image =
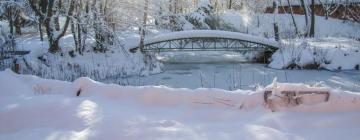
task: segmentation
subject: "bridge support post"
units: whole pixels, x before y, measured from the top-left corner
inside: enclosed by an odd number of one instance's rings
[[[13,61],[13,71],[18,74],[19,74],[20,68],[20,63],[19,65],[18,61],[16,57]]]

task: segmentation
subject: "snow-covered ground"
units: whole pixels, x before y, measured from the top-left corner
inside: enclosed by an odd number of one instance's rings
[[[47,78],[65,80],[70,81],[83,76],[90,77],[94,79],[101,80],[112,76],[141,75],[147,75],[153,73],[159,73],[160,67],[151,71],[148,71],[143,60],[143,55],[139,52],[134,54],[129,52],[129,48],[136,46],[140,37],[134,34],[128,34],[126,41],[123,41],[123,44],[119,44],[116,46],[109,47],[109,51],[106,53],[99,53],[93,52],[91,46],[94,40],[88,38],[88,47],[82,56],[76,52],[74,57],[70,55],[70,51],[74,50],[74,41],[72,35],[70,34],[62,38],[61,43],[63,53],[61,55],[48,53],[48,41],[40,41],[39,36],[32,34],[25,35],[17,39],[17,44],[21,50],[29,50],[31,51],[29,55],[24,56],[26,63],[20,59],[21,73],[38,75]],[[118,39],[123,39],[120,35]]]
[[[108,85],[96,82],[86,78],[81,78],[72,83],[53,80],[47,80],[32,76],[17,75],[8,70],[0,73],[0,140],[25,139],[33,140],[44,139],[56,140],[69,139],[79,140],[94,139],[196,139],[247,139],[251,140],[280,139],[356,139],[360,137],[360,93],[352,92],[346,92],[329,88],[314,88],[330,91],[331,95],[328,102],[317,102],[313,104],[302,105],[295,107],[280,109],[275,113],[264,107],[263,94],[264,90],[278,90],[315,89],[301,84],[287,84],[275,83],[264,89],[259,89],[255,91],[248,91],[238,90],[233,92],[216,89],[199,89],[195,90],[183,89],[174,89],[163,87],[124,87],[116,85]]]
[[[272,57],[272,61],[268,67],[279,69],[285,69],[292,65],[298,68],[304,68],[308,67],[312,65],[321,69],[325,69],[334,71],[349,70],[360,70],[360,42],[352,39],[342,38],[324,38],[320,39],[306,39],[284,40],[283,42],[284,46],[279,49]]]
[[[69,52],[75,49],[72,36],[68,34],[61,41],[62,55],[47,53],[48,47],[47,41],[41,42],[36,32],[25,29],[24,35],[17,38],[17,44],[20,49],[32,51],[20,63],[23,72],[39,75],[45,78],[66,80],[67,81],[49,80],[29,75],[18,75],[8,70],[0,72],[0,140],[23,139],[44,139],[53,140],[72,139],[76,140],[97,139],[219,139],[247,139],[252,140],[275,139],[358,139],[360,135],[360,73],[357,67],[360,63],[360,28],[360,24],[333,19],[326,20],[321,17],[316,17],[316,39],[296,39],[290,15],[277,15],[283,45],[274,55],[269,67],[281,69],[294,65],[300,69],[292,70],[278,70],[269,68],[259,64],[239,64],[247,57],[235,52],[195,52],[159,54],[158,58],[162,61],[171,63],[163,65],[163,73],[142,77],[152,73],[159,73],[161,64],[157,63],[154,70],[148,72],[142,53],[130,54],[127,50],[138,45],[139,37],[133,33],[122,32],[118,38],[122,43],[111,47],[107,53],[95,53],[88,47],[84,55],[71,56]],[[237,31],[266,38],[273,39],[273,14],[252,15],[246,12],[226,11],[218,15]],[[328,91],[330,95],[329,101],[325,102],[323,96],[314,94],[296,97],[308,99],[299,106],[283,106],[275,103],[284,100],[279,93],[286,90],[297,91],[304,90],[311,91],[315,90]],[[268,98],[274,101],[274,106],[270,107],[264,100],[264,91],[272,90],[275,95]],[[317,64],[326,70],[301,70],[301,67]],[[303,16],[295,16],[300,31],[304,30],[305,25]],[[154,36],[160,34],[160,40],[168,36],[160,29]],[[115,84],[106,84],[94,81],[88,78],[77,78],[83,76]],[[182,61],[204,63],[182,64],[174,64]],[[0,23],[1,29],[8,30],[5,23]],[[89,38],[87,43],[90,47],[95,41]],[[285,83],[276,83],[275,79]],[[202,31],[206,34],[213,31]]]
[[[253,14],[246,11],[241,12],[235,11],[226,11],[219,15],[222,19],[233,26],[241,32],[256,35],[272,38],[274,38],[274,26],[273,28],[274,18],[276,17],[279,27],[280,36],[283,38],[292,38],[296,37],[292,19],[290,14],[279,14],[274,17],[274,14]],[[360,38],[360,32],[359,23],[352,22],[331,18],[330,17],[327,21],[324,17],[316,16],[315,35],[316,38],[335,37],[356,38]],[[302,15],[294,15],[299,31],[303,34],[306,26],[305,21],[305,17]]]
[[[71,81],[78,77],[85,76],[104,81],[109,77],[132,75],[145,75],[153,73],[159,73],[161,64],[157,64],[157,68],[149,72],[146,67],[143,61],[143,57],[140,53],[134,54],[129,54],[128,49],[136,47],[139,42],[138,36],[133,33],[119,33],[119,39],[122,40],[123,45],[111,47],[109,52],[105,54],[89,52],[84,53],[84,55],[77,55],[73,59],[68,52],[74,49],[74,43],[71,34],[67,35],[61,40],[61,44],[63,52],[63,56],[49,54],[47,51],[48,46],[46,38],[44,42],[39,41],[39,35],[31,29],[24,29],[24,35],[17,39],[18,47],[24,50],[31,50],[31,54],[26,56],[27,63],[22,62],[20,67],[25,69],[24,73],[29,73],[39,75],[45,78],[58,79]],[[317,17],[316,35],[318,39],[308,41],[303,39],[293,40],[286,40],[283,42],[288,42],[286,47],[290,46],[295,48],[304,42],[308,42],[312,46],[324,48],[336,48],[333,46],[341,46],[340,52],[335,49],[331,49],[329,55],[329,59],[333,63],[324,65],[323,68],[334,70],[338,70],[341,66],[341,70],[355,69],[359,62],[359,53],[355,52],[360,43],[351,38],[360,38],[360,25],[356,23],[345,22],[335,19],[326,20],[321,17]],[[254,15],[243,12],[228,11],[219,14],[223,20],[230,24],[239,31],[243,33],[248,33],[252,35],[273,38],[273,27],[272,29],[273,16],[269,14]],[[281,35],[291,37],[293,32],[291,20],[291,15],[282,14],[277,16],[279,20]],[[287,66],[289,61],[294,59],[292,54],[274,55],[274,62],[270,66],[273,68],[283,68]],[[295,15],[300,30],[305,26],[304,22],[304,17],[300,15]],[[154,35],[163,34],[163,30],[159,30],[156,34],[146,36],[150,38]],[[280,56],[287,56],[290,60],[276,59]],[[94,40],[88,38],[88,45],[91,46]],[[305,57],[298,62],[308,61],[309,57]],[[6,30],[6,23],[3,22],[2,24]],[[283,52],[294,52],[289,49],[289,51],[284,50]],[[44,61],[38,60],[40,56]],[[345,54],[350,54],[347,56],[341,57]],[[325,38],[330,36],[334,39]],[[314,46],[312,42],[316,42]],[[225,55],[233,55],[230,53]],[[342,63],[344,62],[352,62],[350,63]],[[306,51],[311,53],[311,50]],[[90,46],[88,49],[91,50]]]
[[[283,46],[273,57],[272,63],[269,66],[273,68],[280,69],[287,68],[289,65],[294,64],[303,67],[307,65],[315,64],[320,65],[320,68],[331,70],[349,70],[360,69],[360,42],[355,40],[360,38],[360,23],[347,22],[337,19],[329,18],[327,21],[324,17],[316,16],[316,25],[315,38],[311,39],[291,39],[296,37],[295,31],[290,14],[279,14],[275,16],[272,14],[252,14],[245,11],[241,12],[230,11],[226,11],[219,16],[224,20],[236,28],[238,31],[259,36],[274,38],[274,33],[273,28],[274,18],[278,21],[281,38],[283,38],[282,42]],[[299,31],[303,34],[306,26],[303,15],[294,15]]]
[[[334,72],[323,70],[276,70],[267,68],[263,65],[249,64],[237,64],[247,59],[237,52],[186,52],[160,53],[159,59],[168,63],[186,63],[197,62],[190,64],[182,64],[178,65],[170,64],[165,64],[162,68],[163,72],[159,73],[160,69],[155,71],[156,74],[143,77],[144,68],[143,57],[139,54],[135,54],[129,53],[129,57],[125,57],[121,47],[110,49],[115,53],[100,54],[102,53],[85,53],[85,56],[77,55],[74,59],[65,53],[63,57],[50,55],[49,58],[55,66],[48,67],[36,58],[47,52],[47,42],[42,43],[37,36],[27,35],[18,40],[18,43],[21,48],[33,50],[31,54],[25,57],[34,68],[40,71],[44,78],[58,79],[70,81],[82,76],[86,76],[107,83],[114,83],[124,85],[140,86],[149,85],[164,85],[175,88],[189,88],[194,89],[202,87],[207,88],[218,88],[227,90],[244,89],[253,89],[258,86],[267,86],[276,77],[282,82],[314,84],[319,84],[351,91],[360,91],[360,72],[355,70],[356,65],[360,63],[360,52],[356,51],[360,49],[360,43],[352,39],[344,38],[336,38],[310,39],[284,40],[285,47],[278,51],[274,56],[273,62],[269,65],[272,68],[281,69],[288,66],[293,59],[300,66],[315,62],[319,62],[323,68],[336,71]],[[136,46],[139,38],[133,34],[128,34],[124,40],[124,48],[128,49]],[[62,40],[65,52],[72,48],[73,38],[69,35]],[[348,71],[338,72],[340,66],[342,70],[352,70]],[[314,55],[313,51],[317,51],[319,55]],[[130,78],[125,75],[132,75]],[[303,46],[308,43],[307,47]]]

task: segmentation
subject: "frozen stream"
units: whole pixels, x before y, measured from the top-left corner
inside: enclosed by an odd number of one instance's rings
[[[351,71],[333,72],[325,70],[279,70],[268,68],[262,64],[241,63],[234,60],[241,60],[242,56],[235,54],[217,54],[213,53],[209,55],[208,53],[198,54],[200,53],[184,53],[182,54],[169,54],[163,55],[159,58],[164,61],[163,73],[142,77],[136,76],[125,78],[116,79],[116,83],[123,85],[141,86],[152,85],[158,86],[162,85],[175,88],[188,88],[192,89],[199,88],[218,88],[227,90],[246,89],[253,89],[258,86],[262,86],[270,84],[276,76],[279,82],[301,83],[314,84],[339,88],[346,90],[360,92],[360,71]]]

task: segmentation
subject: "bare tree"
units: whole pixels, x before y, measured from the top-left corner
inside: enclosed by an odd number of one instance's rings
[[[60,31],[57,31],[53,24],[55,19],[59,17],[61,12],[59,10],[61,9],[56,8],[55,5],[57,1],[55,0],[29,0],[30,5],[38,17],[43,20],[46,30],[47,37],[49,42],[49,52],[54,53],[55,53],[61,50],[59,43],[60,39],[64,36],[69,26],[71,17],[72,17],[75,5],[75,0],[70,0],[69,3],[68,7],[66,8],[67,10],[64,16],[66,17],[65,23],[62,27]]]
[[[22,11],[24,8],[24,2],[20,0],[16,1],[12,0],[6,0],[4,1],[0,1],[0,17],[3,16],[6,18],[9,24],[10,34],[14,36],[16,32],[16,34],[21,34],[21,24],[20,26],[21,18],[22,18],[21,15]]]
[[[319,1],[322,6],[325,13],[324,12],[325,16],[326,21],[333,13],[334,12],[340,7],[340,4],[338,3],[336,3],[332,0],[319,0]]]
[[[305,26],[306,24],[305,29],[305,36],[308,36],[309,19],[307,18],[309,17],[308,14],[309,13],[308,10],[308,6],[306,2],[304,1],[306,0],[300,0],[304,13],[305,21]]]
[[[294,16],[292,5],[290,1],[291,0],[287,0],[288,4],[290,8],[290,12],[292,19],[295,30],[296,35],[299,35],[297,24],[295,19]]]

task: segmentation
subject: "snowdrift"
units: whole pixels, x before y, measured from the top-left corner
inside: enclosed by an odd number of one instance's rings
[[[214,89],[199,89],[195,90],[183,89],[173,89],[165,87],[125,87],[100,83],[87,78],[81,78],[71,82],[42,79],[35,76],[26,75],[18,75],[9,70],[0,73],[0,139],[10,140],[15,139],[53,139],[57,140],[66,139],[150,139],[247,139],[330,139],[338,139],[342,138],[349,139],[359,137],[360,113],[360,94],[333,89],[313,87],[301,84],[290,84],[274,83],[265,88],[260,88],[256,91],[229,91]],[[304,104],[296,107],[286,108],[272,112],[264,105],[263,92],[269,89],[275,93],[282,90],[313,90],[315,89],[327,90],[332,92],[328,102],[321,102],[313,104]]]
[[[193,106],[202,105],[209,106],[228,107],[236,109],[248,109],[265,105],[264,104],[264,91],[273,91],[276,97],[276,92],[283,91],[330,91],[330,96],[327,102],[309,105],[307,109],[312,110],[326,110],[330,111],[353,110],[360,110],[360,93],[350,92],[322,87],[311,87],[307,85],[301,84],[277,83],[276,81],[272,84],[264,88],[259,88],[255,91],[245,90],[228,91],[219,89],[198,89],[194,90],[186,89],[174,89],[162,86],[148,86],[140,87],[122,86],[111,84],[105,84],[94,81],[88,78],[80,78],[72,82],[68,82],[53,80],[42,79],[35,76],[23,75],[14,74],[11,70],[7,70],[0,73],[0,88],[2,91],[0,95],[3,97],[31,97],[41,95],[60,95],[69,97],[88,98],[105,98],[113,100],[123,100],[130,101],[142,104],[158,106],[176,106],[180,105]],[[299,107],[303,109],[307,107]]]

